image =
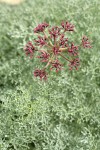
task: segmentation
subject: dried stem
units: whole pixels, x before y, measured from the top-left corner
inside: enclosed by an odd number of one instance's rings
[[[58,50],[62,51],[66,51],[68,49],[66,48],[61,48]]]

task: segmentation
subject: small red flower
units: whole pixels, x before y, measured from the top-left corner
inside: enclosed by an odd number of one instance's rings
[[[52,70],[54,67],[56,70],[56,72],[60,71],[62,68],[62,64],[57,60],[56,60],[51,63],[52,65],[53,66],[49,69]]]
[[[60,51],[58,46],[54,46],[53,49],[53,51],[54,55],[58,55],[61,51]]]
[[[49,54],[46,52],[42,50],[41,51],[41,55],[36,58],[41,58],[42,59],[41,62],[48,62],[48,61],[50,54]]]
[[[45,70],[36,69],[34,72],[34,76],[36,77],[40,77],[40,80],[45,79],[43,80],[47,80],[47,75]]]
[[[50,30],[49,28],[49,34],[52,36],[50,37],[56,39],[60,34],[60,28],[56,26],[52,27]]]
[[[48,24],[44,22],[44,23],[39,24],[34,30],[34,33],[43,32],[45,29],[46,28],[50,25]]]
[[[85,36],[83,36],[82,41],[82,46],[85,48],[91,48],[93,46],[89,45],[92,43],[90,43],[88,38]]]
[[[66,31],[74,31],[74,25],[68,22],[62,22],[61,25],[64,29]]]
[[[74,67],[77,71],[78,69],[79,64],[80,66],[80,62],[79,58],[74,58],[76,59],[71,60],[69,66],[70,68],[68,69],[72,70]]]
[[[64,34],[62,34],[60,38],[60,43],[59,43],[61,47],[68,47],[67,41],[68,43],[68,38],[64,38]]]
[[[34,53],[35,49],[35,48],[32,43],[33,42],[28,42],[25,47],[24,49],[26,54],[26,55],[30,55],[30,57],[31,59]]]
[[[39,46],[41,47],[47,44],[46,41],[46,37],[44,37],[38,36],[38,39],[36,40],[34,40],[38,47]]]
[[[78,55],[78,46],[75,46],[74,43],[71,43],[71,47],[68,48],[68,51],[71,55],[76,56]]]

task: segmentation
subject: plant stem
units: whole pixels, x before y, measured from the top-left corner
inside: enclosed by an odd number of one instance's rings
[[[63,57],[65,59],[70,62],[70,60],[68,59],[60,53],[58,54]]]
[[[43,33],[46,38],[47,40],[48,38],[44,31],[43,32]]]
[[[51,47],[53,47],[54,46],[51,41],[49,42]]]
[[[61,48],[58,50],[62,51],[66,51],[68,49],[66,48]]]
[[[51,61],[50,59],[44,68],[45,69],[48,67]]]

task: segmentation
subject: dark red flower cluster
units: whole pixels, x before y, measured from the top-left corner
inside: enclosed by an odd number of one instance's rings
[[[76,59],[71,60],[69,66],[70,68],[68,69],[72,70],[74,67],[77,71],[78,69],[79,64],[80,66],[80,62],[79,58],[74,58]]]
[[[44,70],[36,69],[34,72],[34,76],[36,77],[40,77],[41,81],[42,79],[46,80],[47,78],[47,74],[45,70],[43,69]]]
[[[56,26],[52,27],[50,30],[49,28],[49,34],[52,36],[50,37],[55,39],[54,40],[60,35],[60,28]]]
[[[26,54],[26,55],[30,55],[30,57],[31,59],[34,53],[35,49],[35,48],[32,43],[33,42],[28,42],[25,47],[24,49]]]
[[[55,46],[52,48],[54,55],[58,55],[59,53],[60,52],[61,52],[59,48],[59,46]]]
[[[60,38],[60,47],[65,48],[63,47],[68,47],[68,38],[64,38],[64,34],[62,34]]]
[[[84,48],[91,48],[91,45],[88,38],[86,37],[88,36],[83,36],[82,40],[82,44]]]
[[[55,60],[51,63],[52,65],[53,66],[49,69],[52,70],[54,67],[56,70],[56,72],[60,71],[62,68],[62,64],[57,60],[59,59]]]
[[[69,21],[64,22],[64,20],[59,27],[57,26],[53,26],[53,27],[48,29],[49,25],[48,23],[42,23],[37,26],[34,30],[34,33],[38,33],[37,39],[34,40],[34,46],[31,41],[27,43],[24,49],[26,54],[27,55],[28,55],[32,58],[34,53],[36,52],[40,54],[35,56],[40,59],[40,63],[44,63],[42,64],[46,66],[44,66],[43,69],[37,69],[34,71],[34,75],[35,77],[39,77],[42,81],[42,79],[46,80],[47,78],[47,73],[46,71],[48,67],[50,70],[51,71],[55,69],[56,72],[59,72],[63,67],[62,68],[63,64],[58,60],[61,58],[65,59],[68,63],[69,69],[71,70],[76,69],[77,71],[80,64],[79,54],[79,50],[81,46],[84,48],[91,48],[91,45],[88,38],[85,36],[83,36],[82,41],[80,45],[76,46],[73,41],[69,41],[68,37],[66,36],[66,32],[73,31],[74,31],[74,25],[68,22]]]
[[[41,47],[45,45],[46,45],[46,37],[44,36],[45,37],[38,36],[38,39],[34,40],[36,44],[36,45]]]
[[[41,62],[48,62],[50,54],[42,50],[40,51],[41,53],[41,55],[39,56],[36,57],[42,59]]]
[[[74,31],[74,25],[66,21],[65,23],[64,20],[61,24],[61,25],[64,29],[64,31]]]
[[[72,56],[77,56],[78,54],[78,46],[75,46],[74,43],[71,43],[71,47],[68,47],[68,50],[69,54],[74,55]]]
[[[43,32],[45,29],[46,28],[50,25],[48,24],[44,22],[45,23],[40,24],[34,29],[34,33],[36,33]]]

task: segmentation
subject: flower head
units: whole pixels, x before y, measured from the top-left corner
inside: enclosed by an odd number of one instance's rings
[[[50,25],[48,24],[44,22],[44,23],[39,24],[34,30],[34,34],[35,33],[43,32],[45,29],[46,28]]]
[[[74,25],[70,23],[67,21],[66,22],[62,22],[61,25],[64,29],[66,31],[74,31]]]
[[[35,31],[33,32],[38,34],[37,39],[34,40],[34,42],[35,48],[32,43],[33,42],[28,42],[24,48],[26,55],[30,55],[31,58],[36,50],[36,53],[37,51],[36,57],[40,59],[39,65],[46,65],[42,67],[44,68],[42,69],[36,69],[34,72],[34,76],[40,78],[40,80],[44,79],[45,80],[47,79],[47,75],[46,71],[49,67],[50,68],[51,72],[54,68],[56,72],[60,71],[63,67],[63,64],[59,63],[61,58],[68,62],[69,69],[71,70],[75,69],[77,70],[80,64],[79,55],[79,51],[78,51],[82,45],[85,48],[91,48],[90,42],[86,36],[83,36],[81,43],[77,46],[67,38],[66,37],[66,31],[74,31],[74,25],[68,22],[69,21],[64,22],[64,20],[61,24],[61,26],[57,26],[49,27],[48,26],[50,25],[46,23],[42,23],[37,26],[34,30]],[[45,30],[47,27],[50,28],[49,29],[45,31]]]
[[[60,51],[58,46],[54,46],[52,50],[53,50],[54,55],[58,55],[61,51]]]
[[[90,41],[89,43],[89,39],[85,36],[83,36],[82,41],[82,46],[85,48],[91,48],[92,47]]]
[[[69,68],[71,71],[74,67],[77,71],[78,69],[79,64],[80,66],[80,62],[79,58],[74,58],[74,59],[70,61],[69,67],[71,68]]]
[[[68,47],[68,43],[66,42],[68,42],[68,38],[64,38],[64,34],[62,34],[60,38],[60,43],[59,43],[61,47]]]
[[[44,79],[45,81],[47,79],[47,75],[45,70],[36,69],[34,72],[34,76],[36,77],[40,77],[40,80]]]
[[[40,51],[41,53],[41,55],[36,57],[42,59],[41,62],[48,62],[48,61],[50,54],[42,50]]]
[[[69,53],[74,56],[77,56],[78,54],[78,46],[75,46],[74,43],[71,43],[71,47],[68,48],[68,53]]]
[[[36,45],[41,47],[45,45],[46,45],[46,37],[44,37],[38,36],[38,39],[36,40],[34,40],[36,44]]]
[[[50,69],[51,71],[54,67],[56,70],[56,72],[60,71],[62,69],[62,65],[58,60],[54,60],[51,64],[52,64],[52,67]]]
[[[49,34],[52,36],[50,37],[56,39],[60,34],[60,28],[56,26],[52,27],[50,30],[49,28]]]
[[[26,55],[30,55],[30,57],[31,59],[34,53],[35,49],[35,48],[32,43],[33,42],[28,42],[25,47],[24,49],[26,54]]]

